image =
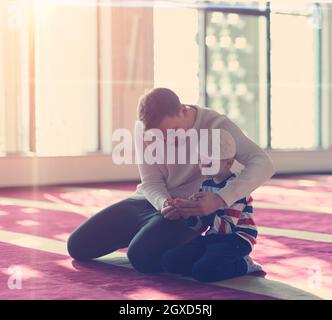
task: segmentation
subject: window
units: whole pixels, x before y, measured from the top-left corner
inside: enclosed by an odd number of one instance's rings
[[[227,115],[241,127],[243,131],[253,139],[259,142],[265,123],[265,119],[260,119],[266,105],[266,34],[266,18],[249,15],[241,15],[237,13],[225,13],[218,11],[207,11],[206,17],[206,105],[222,113]]]
[[[198,34],[198,11],[186,8],[179,8],[175,6],[174,8],[155,7],[153,16],[154,26],[154,87],[169,87],[179,94],[182,101],[189,104],[197,104],[199,101],[199,59]]]
[[[276,7],[271,14],[271,128],[271,148],[289,149],[304,148],[316,148],[321,146],[320,103],[320,84],[321,55],[320,30],[313,25],[313,14],[319,14],[320,7],[311,8],[306,6],[291,10],[286,7]]]
[[[29,141],[26,135],[26,130],[29,119],[27,112],[27,105],[29,98],[28,80],[29,76],[28,64],[29,58],[28,48],[29,46],[29,34],[27,27],[29,24],[29,9],[28,2],[19,5],[20,2],[12,0],[0,3],[0,154],[16,154],[27,150]]]
[[[36,97],[35,111],[36,117],[36,152],[41,155],[77,155],[90,153],[98,151],[98,88],[96,28],[97,24],[95,7],[75,6],[62,6],[48,7],[41,4],[35,12],[35,47],[36,57],[35,61]]]
[[[240,126],[244,132],[263,147],[277,149],[315,149],[325,147],[323,128],[329,120],[324,120],[325,101],[322,97],[322,81],[324,70],[322,63],[324,20],[325,6],[298,0],[291,7],[287,1],[279,0],[270,4],[263,1],[213,1],[209,2],[177,1],[157,7],[159,2],[153,3],[153,34],[154,86],[167,86],[177,91],[184,103],[207,106],[226,114]],[[98,152],[110,152],[109,134],[110,130],[110,103],[100,104],[100,86],[104,85],[105,91],[113,80],[111,75],[100,81],[98,30],[99,11],[95,0],[87,0],[77,5],[55,5],[57,1],[27,0],[11,0],[0,3],[0,155],[17,154],[33,154],[46,156],[81,155]],[[112,48],[104,55],[111,64]],[[108,25],[105,29],[105,40],[110,36]],[[105,120],[108,133],[101,127]],[[149,6],[146,1],[135,4]],[[151,42],[140,41],[143,47]]]
[[[0,122],[0,154],[5,155],[35,154],[44,156],[80,155],[102,151],[101,146],[99,128],[100,110],[98,106],[98,63],[97,22],[98,12],[94,0],[85,1],[86,5],[70,6],[35,0],[24,1],[12,0],[0,3]]]
[[[275,149],[310,149],[322,147],[321,77],[322,51],[321,35],[323,22],[322,7],[317,4],[310,4],[306,1],[299,1],[290,6],[286,0],[265,5],[257,2],[221,2],[206,6],[203,10],[203,18],[199,28],[204,35],[201,45],[206,47],[203,53],[204,68],[199,71],[204,74],[200,83],[205,93],[204,104],[226,114],[240,126],[251,138],[262,146]]]

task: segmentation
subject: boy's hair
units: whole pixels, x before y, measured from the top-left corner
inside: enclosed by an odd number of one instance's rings
[[[144,130],[148,130],[153,128],[157,128],[165,116],[174,116],[178,114],[180,110],[181,104],[179,97],[172,90],[165,88],[153,88],[139,99],[138,108],[138,112],[139,120],[143,122]]]

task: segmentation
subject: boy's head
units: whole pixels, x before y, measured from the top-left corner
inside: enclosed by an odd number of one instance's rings
[[[186,108],[180,101],[179,97],[171,90],[167,88],[155,88],[152,89],[141,97],[138,104],[138,115],[139,119],[143,124],[144,130],[146,131],[150,129],[160,129],[163,133],[165,138],[168,129],[186,129]]]
[[[219,128],[220,146],[219,152],[213,153],[217,150],[211,150],[213,145],[212,140],[208,141],[208,150],[200,150],[199,157],[199,166],[201,171],[203,175],[210,176],[221,176],[229,172],[234,162],[234,158],[236,153],[236,144],[231,134],[225,130]],[[210,140],[214,138],[209,136]]]
[[[230,170],[234,162],[234,158],[230,158],[232,159],[218,160],[210,160],[204,163],[200,160],[199,165],[201,172],[204,176],[208,176],[212,177],[217,176],[221,176],[230,172]]]

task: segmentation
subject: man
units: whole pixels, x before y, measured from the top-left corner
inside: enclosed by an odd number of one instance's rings
[[[167,143],[167,134],[170,129],[196,130],[207,129],[223,129],[229,132],[236,142],[236,154],[235,159],[245,167],[240,175],[218,193],[206,192],[202,193],[198,201],[184,200],[196,192],[203,179],[197,163],[173,164],[163,163],[148,164],[144,161],[139,166],[141,181],[135,193],[129,198],[107,207],[86,221],[73,232],[68,241],[68,251],[73,258],[79,260],[89,260],[105,255],[121,248],[128,247],[127,255],[134,268],[140,272],[149,273],[162,271],[160,260],[164,252],[179,245],[187,242],[198,236],[197,232],[188,227],[181,216],[187,215],[206,215],[224,206],[229,205],[249,194],[273,175],[275,170],[270,158],[260,147],[251,140],[228,118],[210,109],[182,104],[174,92],[166,88],[155,88],[146,94],[140,99],[138,107],[139,119],[142,123],[145,131],[156,128],[161,130]],[[172,219],[164,218],[160,211],[172,198],[180,198],[177,209],[172,214]]]

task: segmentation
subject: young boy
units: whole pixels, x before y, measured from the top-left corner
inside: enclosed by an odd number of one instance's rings
[[[262,272],[261,266],[253,261],[249,256],[256,241],[257,233],[257,229],[253,219],[253,213],[252,198],[249,194],[247,197],[240,199],[229,207],[221,208],[214,212],[206,216],[192,216],[186,219],[186,223],[201,234],[192,241],[179,246],[166,252],[163,256],[161,262],[163,270],[167,272],[181,274],[191,276],[197,280],[207,282],[219,281],[255,272]],[[219,171],[214,175],[205,180],[201,186],[199,192],[216,192],[226,186],[237,175],[230,170],[234,162],[234,157],[236,152],[234,138],[226,131],[222,130],[221,149],[220,156],[216,159],[211,159],[200,154],[200,168],[202,172],[213,165],[213,161],[220,161]],[[162,210],[164,217],[171,208],[177,206],[177,199],[170,201],[169,206]],[[191,200],[198,200],[200,193],[191,196]],[[205,235],[201,235],[205,231]]]

